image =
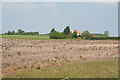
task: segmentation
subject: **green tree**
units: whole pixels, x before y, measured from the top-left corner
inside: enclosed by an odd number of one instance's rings
[[[109,36],[109,32],[107,30],[106,32],[105,30],[104,35],[108,37]]]
[[[70,30],[69,26],[66,26],[66,27],[63,32],[66,36],[67,35],[70,34]]]
[[[51,39],[64,39],[65,38],[65,34],[64,33],[60,33],[56,31],[54,31],[49,34],[49,35]]]
[[[73,38],[77,38],[77,32],[73,32],[73,36],[72,34]]]
[[[5,32],[5,35],[7,35],[9,34]]]
[[[18,32],[19,35],[21,35],[25,32],[23,30],[19,29]]]
[[[9,32],[6,34],[11,35],[11,31],[7,31]]]
[[[52,29],[50,33],[56,30],[53,28]]]
[[[87,30],[82,32],[82,36],[86,37],[90,37],[90,32]]]
[[[11,35],[15,35],[15,31],[13,31],[12,30]]]

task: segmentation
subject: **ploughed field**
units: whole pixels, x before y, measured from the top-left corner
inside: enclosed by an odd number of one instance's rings
[[[55,78],[53,77],[61,78],[66,76],[69,77],[79,78],[84,77],[117,77],[118,71],[118,66],[117,62],[118,54],[118,48],[119,48],[117,40],[59,40],[61,39],[55,40],[48,39],[44,40],[43,40],[23,39],[2,39],[2,53],[3,53],[2,57],[3,63],[2,62],[3,67],[2,69],[3,77],[33,77],[44,78],[48,77]],[[73,72],[74,70],[74,74],[73,76]],[[23,72],[25,71],[26,73]]]

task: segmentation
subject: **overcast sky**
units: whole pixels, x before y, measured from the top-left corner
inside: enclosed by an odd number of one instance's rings
[[[50,3],[46,2],[4,2],[2,5],[2,26],[3,33],[8,31],[9,30],[13,31],[11,30],[17,31],[18,29],[22,29],[25,31],[37,31],[40,33],[49,33],[50,31],[53,27],[58,31],[62,32],[67,25],[69,25],[71,30],[71,31],[75,29],[79,30],[81,32],[87,30],[91,32],[92,33],[104,33],[105,30],[107,30],[110,32],[110,36],[117,36],[118,34],[118,7],[117,3],[111,2],[110,3],[106,2],[66,2],[54,2]]]

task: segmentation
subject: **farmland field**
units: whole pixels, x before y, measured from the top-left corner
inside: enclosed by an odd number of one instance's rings
[[[116,40],[93,40],[95,41],[89,40],[64,40],[66,39],[62,40],[58,39],[59,40],[43,39],[18,39],[14,38],[10,39],[8,38],[4,38],[2,39],[3,67],[3,77],[15,77],[24,78],[28,77],[33,78],[62,78],[66,77],[73,78],[117,78],[118,76],[118,47],[119,49],[118,41]]]
[[[44,68],[39,70],[27,70],[23,72],[10,76],[6,76],[9,78],[10,77],[17,78],[15,77],[24,78],[62,78],[66,77],[71,78],[117,78],[118,76],[118,74],[117,61],[113,60],[114,61],[110,60],[108,61],[95,61],[83,63],[74,63],[61,66],[47,67]]]
[[[49,39],[49,35],[2,35],[2,38],[6,38],[15,39]]]

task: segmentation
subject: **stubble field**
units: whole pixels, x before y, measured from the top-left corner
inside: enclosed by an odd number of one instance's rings
[[[101,77],[108,78],[114,78],[118,77],[118,47],[119,49],[118,41],[116,40],[58,40],[53,40],[47,39],[43,40],[25,39],[4,39],[6,38],[2,39],[2,64],[3,65],[2,69],[3,77],[20,77],[24,78],[27,77],[31,78],[35,77],[40,78],[62,78],[68,76],[66,77],[73,78],[99,78],[97,77],[103,78]]]

